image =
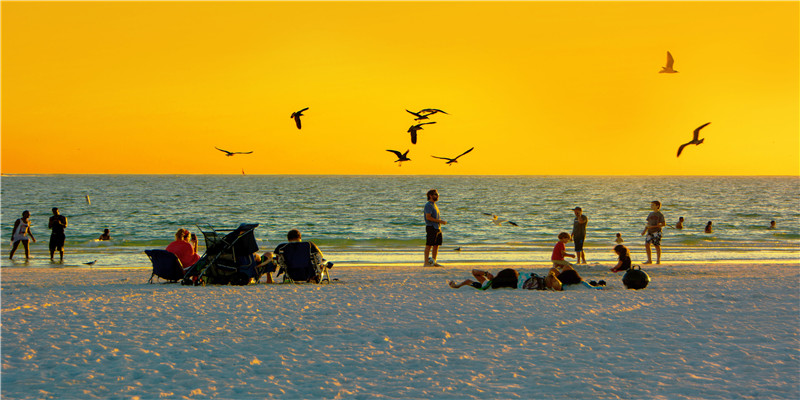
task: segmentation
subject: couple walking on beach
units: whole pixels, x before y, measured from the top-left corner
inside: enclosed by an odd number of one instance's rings
[[[11,236],[12,248],[10,252],[9,259],[13,260],[13,257],[19,245],[22,244],[25,254],[26,260],[30,258],[29,239],[35,243],[36,240],[31,230],[30,211],[25,210],[20,218],[15,221]],[[50,217],[48,226],[52,231],[49,244],[50,258],[52,262],[55,251],[59,251],[60,259],[63,262],[64,254],[65,235],[64,230],[68,225],[67,217],[60,215],[58,207],[52,208],[53,216]]]

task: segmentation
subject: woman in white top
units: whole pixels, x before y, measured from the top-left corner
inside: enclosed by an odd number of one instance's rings
[[[16,220],[14,226],[11,239],[12,243],[12,247],[9,258],[12,259],[15,252],[18,246],[21,242],[25,251],[26,260],[30,258],[28,238],[29,238],[36,242],[36,240],[30,229],[30,214],[28,210],[25,210],[22,214],[21,218]]]

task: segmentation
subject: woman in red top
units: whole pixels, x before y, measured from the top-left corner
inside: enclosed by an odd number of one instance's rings
[[[197,253],[196,248],[196,237],[194,243],[189,242],[190,234],[188,230],[181,228],[175,233],[175,240],[166,247],[166,250],[176,255],[181,262],[184,271],[188,270],[192,265],[198,261],[200,257]]]

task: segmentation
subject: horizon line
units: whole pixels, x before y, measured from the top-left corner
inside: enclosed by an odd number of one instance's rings
[[[698,174],[688,175],[642,175],[620,174],[562,174],[558,175],[554,174],[465,174],[461,175],[457,174],[319,174],[309,173],[305,174],[301,173],[283,174],[262,174],[216,173],[0,173],[0,177],[27,176],[56,176],[61,175],[66,176],[70,175],[75,176],[83,175],[90,176],[110,176],[119,175],[142,176],[173,176],[177,175],[194,176],[373,176],[377,177],[384,176],[403,176],[424,177],[429,176],[444,177],[448,176],[457,177],[477,176],[494,177],[605,177],[800,177],[800,172],[796,175],[780,174],[765,174],[743,175],[739,174],[725,175]]]

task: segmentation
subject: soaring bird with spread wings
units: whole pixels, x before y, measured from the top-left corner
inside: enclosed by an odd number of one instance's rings
[[[669,51],[668,50],[667,55],[666,66],[661,68],[663,69],[658,73],[676,73],[679,71],[674,70],[673,67],[674,61],[673,57]]]
[[[309,107],[305,108],[291,114],[290,118],[292,118],[295,120],[297,128],[301,130],[301,122],[300,117],[304,115],[303,112],[309,109]]]
[[[394,161],[399,163],[398,166],[402,166],[402,162],[408,161],[412,160],[406,156],[409,152],[409,150],[406,150],[405,153],[400,153],[399,151],[393,150],[385,150],[392,153],[394,153],[397,157],[398,159]]]
[[[232,152],[215,147],[215,149],[216,149],[227,154],[225,155],[229,157],[232,156],[233,156],[237,154],[249,154],[253,153],[253,151],[245,152]]]
[[[519,225],[512,221],[502,218],[500,218],[496,215],[492,213],[485,213],[485,212],[481,214],[487,215],[492,217],[492,221],[491,222],[495,224],[497,226],[499,226],[504,223],[507,223],[513,226],[519,226]]]
[[[447,164],[452,167],[452,164],[457,163],[458,158],[459,158],[470,152],[475,148],[473,147],[468,150],[454,158],[441,157],[435,156],[431,156],[431,157],[439,159],[447,160],[446,164]]]
[[[437,122],[424,122],[426,123],[421,123],[413,125],[409,128],[407,132],[411,133],[411,140],[412,144],[416,144],[417,140],[417,131],[419,130],[423,130],[422,125],[430,124],[434,124]]]
[[[704,137],[703,139],[699,139],[699,133],[701,129],[710,124],[710,122],[702,125],[697,128],[693,131],[693,139],[690,141],[680,146],[677,152],[677,156],[675,157],[679,157],[685,147],[692,144],[697,145],[698,145],[704,142]]]

